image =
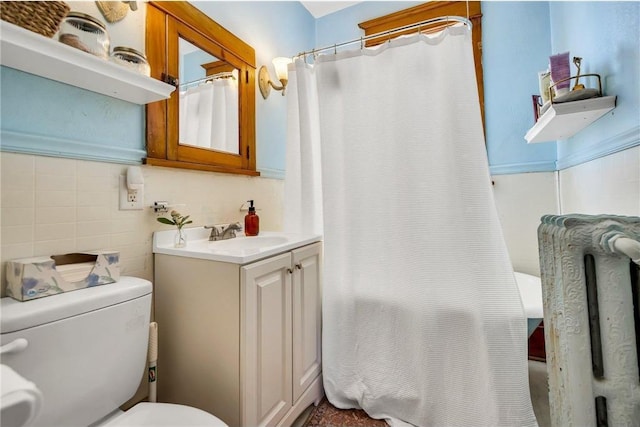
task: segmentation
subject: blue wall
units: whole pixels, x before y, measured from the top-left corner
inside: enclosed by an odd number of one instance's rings
[[[492,174],[560,170],[640,144],[640,34],[640,2],[552,2],[483,2],[483,58],[487,128],[487,146]],[[597,73],[602,75],[604,95],[617,95],[617,108],[568,140],[528,145],[522,138],[533,123],[530,95],[538,93],[536,72],[547,68],[549,55],[566,51],[583,58],[581,73]]]
[[[491,172],[495,174],[557,170],[640,144],[640,40],[640,2],[483,2],[483,61],[485,84],[485,110],[487,147]],[[144,157],[144,107],[2,67],[0,71],[0,97],[2,150],[38,152],[50,155],[134,163]],[[421,3],[412,1],[366,1],[316,20],[299,2],[211,1],[193,3],[223,26],[254,47],[258,66],[267,65],[272,76],[274,72],[271,59],[277,56],[292,56],[302,51],[342,42],[362,35],[357,23]],[[547,67],[548,55],[569,50],[572,55],[583,56],[584,71],[602,73],[605,93],[618,95],[618,105],[615,110],[569,140],[539,144],[525,144],[524,135],[533,124],[531,95],[538,93],[537,72]],[[284,177],[286,130],[286,98],[275,92],[266,100],[256,91],[257,165],[264,177]]]
[[[0,94],[1,140],[2,150],[87,159],[97,159],[126,163],[140,163],[141,159],[146,156],[144,106],[131,103],[39,77],[3,66],[0,70]]]
[[[124,163],[138,163],[146,156],[144,107],[11,69],[4,67],[0,68],[1,150]],[[255,48],[257,66],[268,65],[271,76],[276,75],[270,60],[277,56],[292,56],[299,52],[313,48],[315,41],[315,19],[299,2],[263,2],[257,1],[229,2],[191,2],[221,25]],[[286,99],[274,91],[266,101],[259,94],[256,82],[256,110],[257,166],[263,176],[284,178],[286,130]],[[143,26],[133,31],[145,31]],[[119,24],[126,26],[126,19]]]
[[[198,50],[196,51],[182,55],[179,71],[180,80],[180,84],[193,82],[206,77],[206,69],[202,67],[202,64],[218,60],[219,59],[202,50]],[[184,91],[184,88],[180,89]]]
[[[555,170],[556,152],[556,143],[534,144],[527,144],[524,138],[525,133],[534,123],[531,95],[539,93],[537,72],[547,69],[551,49],[548,2],[482,2],[483,58],[484,87],[485,99],[485,126],[488,156],[492,174]]]
[[[491,174],[501,174],[558,170],[640,144],[640,123],[639,55],[640,51],[639,2],[573,2],[489,1],[482,3],[483,23],[483,61],[485,100],[486,140]],[[537,72],[547,68],[549,55],[569,50],[574,55],[583,57],[583,72],[597,72],[602,74],[605,84],[605,94],[617,94],[619,106],[609,114],[567,141],[527,144],[523,136],[534,123],[531,95],[539,93]],[[421,2],[371,2],[364,2],[318,19],[316,23],[316,46],[321,47],[360,37],[363,32],[356,26],[360,22],[412,6]]]
[[[565,141],[558,142],[557,153],[558,169],[562,169],[640,144],[640,2],[627,2],[550,2],[550,13],[552,49],[554,53],[569,51],[571,56],[579,56],[583,58],[581,72],[601,74],[604,94],[617,96],[617,104],[616,108],[581,132]]]

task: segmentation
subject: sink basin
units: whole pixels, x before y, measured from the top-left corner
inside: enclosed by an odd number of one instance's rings
[[[321,240],[321,235],[305,234],[297,234],[277,232],[262,232],[257,236],[246,236],[239,233],[237,237],[225,240],[213,241],[208,241],[209,231],[200,226],[189,229],[185,229],[187,237],[187,245],[183,248],[174,248],[173,243],[175,230],[155,232],[154,236],[153,249],[154,253],[204,259],[241,264],[252,262]]]
[[[236,251],[239,250],[251,250],[271,247],[280,245],[285,243],[289,240],[283,236],[254,236],[250,237],[244,236],[231,239],[209,242],[209,246],[214,250]]]

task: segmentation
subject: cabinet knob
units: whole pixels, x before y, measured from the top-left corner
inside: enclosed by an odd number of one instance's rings
[[[295,265],[296,269],[297,269],[301,270],[302,268],[302,267],[301,263],[299,263]]]
[[[293,272],[294,271],[290,268],[287,268],[287,272],[288,274],[292,274]]]

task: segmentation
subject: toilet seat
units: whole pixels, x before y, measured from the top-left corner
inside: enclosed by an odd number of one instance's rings
[[[180,427],[229,427],[225,423],[216,417],[206,412],[199,409],[183,405],[164,403],[153,403],[143,402],[138,404],[114,419],[104,425],[104,427],[159,427],[163,426]]]

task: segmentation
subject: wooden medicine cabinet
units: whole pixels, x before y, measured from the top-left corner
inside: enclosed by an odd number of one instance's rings
[[[146,50],[152,77],[177,86],[169,99],[148,104],[146,115],[147,164],[181,168],[250,175],[260,175],[256,170],[255,129],[255,53],[254,49],[190,4],[183,1],[150,1],[147,8],[146,29]]]

